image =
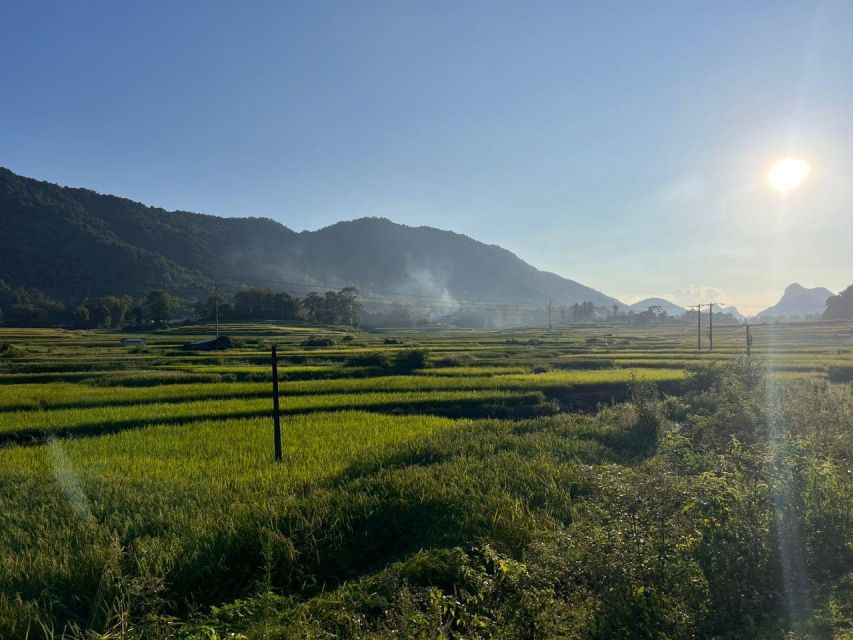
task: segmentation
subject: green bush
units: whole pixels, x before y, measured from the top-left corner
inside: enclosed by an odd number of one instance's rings
[[[395,370],[401,373],[409,373],[427,367],[429,363],[428,356],[428,351],[423,349],[411,349],[397,353],[394,360],[394,366]]]
[[[368,353],[361,353],[353,355],[347,358],[346,365],[352,367],[378,367],[386,369],[390,369],[392,365],[392,361],[389,354],[380,352],[370,352]]]
[[[299,343],[303,347],[330,347],[336,344],[334,339],[329,337],[320,337],[312,336]]]

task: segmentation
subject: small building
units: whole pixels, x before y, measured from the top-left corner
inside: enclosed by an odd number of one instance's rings
[[[146,345],[146,340],[143,338],[124,338],[120,341],[123,347],[138,347]]]

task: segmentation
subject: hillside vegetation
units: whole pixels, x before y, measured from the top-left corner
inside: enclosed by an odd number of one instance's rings
[[[64,303],[78,303],[86,297],[126,294],[137,297],[152,289],[163,289],[181,297],[207,297],[216,281],[221,289],[234,292],[244,286],[274,285],[276,289],[302,294],[314,290],[354,286],[363,292],[382,296],[389,293],[452,300],[472,298],[511,304],[545,304],[550,296],[556,305],[588,302],[609,307],[618,301],[581,284],[532,267],[507,250],[459,234],[427,227],[410,228],[378,217],[342,222],[314,232],[297,233],[272,220],[257,218],[227,218],[149,207],[137,202],[84,189],[63,187],[23,177],[0,167],[0,224],[7,231],[0,236],[0,278],[10,286],[42,293]]]

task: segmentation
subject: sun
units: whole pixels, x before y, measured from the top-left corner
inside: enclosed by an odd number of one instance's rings
[[[811,167],[805,160],[795,157],[786,157],[776,161],[770,168],[767,174],[768,179],[773,189],[782,193],[786,193],[795,189],[802,185],[804,181],[808,178],[811,172]]]

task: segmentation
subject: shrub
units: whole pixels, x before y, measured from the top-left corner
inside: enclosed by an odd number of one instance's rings
[[[466,360],[458,356],[454,356],[445,356],[437,359],[433,362],[434,366],[443,368],[464,366],[466,364]]]
[[[0,357],[7,358],[21,357],[24,353],[21,349],[8,342],[0,342]]]
[[[320,337],[312,336],[299,343],[303,347],[330,347],[336,345],[335,340],[329,337]]]
[[[391,368],[391,359],[389,355],[385,353],[376,352],[366,353],[356,354],[350,357],[346,361],[346,365],[353,367],[372,367]]]
[[[428,364],[428,351],[420,349],[412,349],[404,351],[398,353],[395,358],[394,365],[396,370],[402,373],[406,373],[425,368]]]
[[[842,383],[853,382],[853,366],[830,366],[828,369],[828,375],[831,382],[836,383]]]

